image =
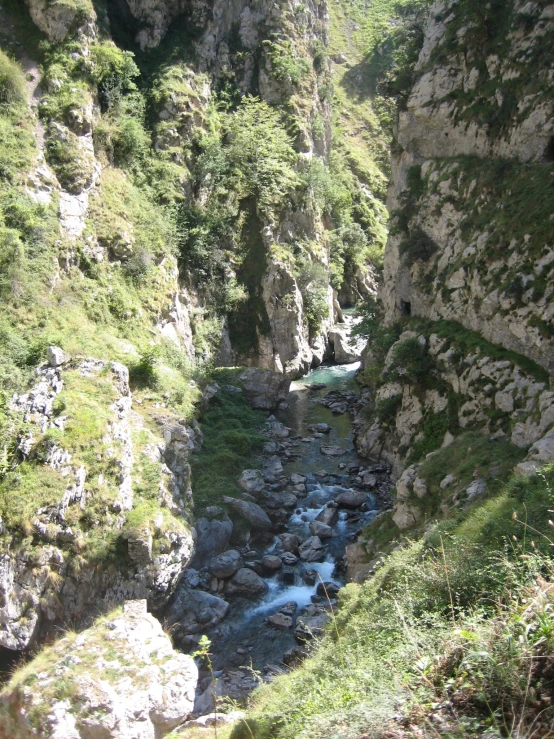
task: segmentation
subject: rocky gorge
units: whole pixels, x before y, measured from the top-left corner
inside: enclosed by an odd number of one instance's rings
[[[0,738],[189,739],[212,734],[228,739],[405,739],[413,737],[549,738],[554,720],[552,515],[554,482],[554,394],[552,385],[554,12],[551,0],[371,0],[232,0],[3,0],[0,10],[0,620]]]

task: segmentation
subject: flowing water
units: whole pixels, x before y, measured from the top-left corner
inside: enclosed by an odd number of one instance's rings
[[[306,477],[306,495],[290,515],[286,527],[287,532],[298,535],[302,541],[310,537],[309,524],[337,495],[351,487],[352,474],[348,474],[348,469],[363,466],[354,449],[350,413],[336,415],[317,401],[333,390],[345,391],[356,389],[354,377],[360,363],[347,365],[332,365],[322,366],[312,371],[299,382],[293,383],[287,402],[288,408],[277,413],[275,418],[291,429],[290,437],[296,445],[294,451],[298,456],[284,465],[284,474],[288,476],[297,473]],[[215,666],[217,670],[249,665],[257,671],[269,664],[280,664],[283,654],[295,645],[292,629],[280,631],[267,624],[267,617],[277,612],[283,605],[292,601],[297,604],[297,613],[309,603],[326,600],[316,595],[317,586],[321,579],[324,583],[332,582],[339,586],[344,584],[343,568],[335,566],[342,561],[345,548],[361,528],[374,518],[378,511],[375,499],[370,494],[364,511],[340,511],[333,538],[325,540],[325,560],[319,563],[299,563],[292,568],[294,581],[285,583],[281,572],[265,579],[268,586],[268,593],[256,601],[241,599],[232,599],[230,612],[225,620],[211,635]],[[347,453],[337,457],[324,456],[320,450],[321,444],[341,446]],[[315,438],[308,427],[320,423],[331,425],[331,432],[323,438]],[[274,551],[278,542],[278,538],[263,551],[258,553],[257,559]],[[304,574],[306,570],[317,571],[315,584],[313,576],[306,582]],[[323,383],[325,388],[312,389]]]

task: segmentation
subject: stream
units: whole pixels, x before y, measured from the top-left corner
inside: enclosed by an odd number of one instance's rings
[[[261,679],[269,680],[280,671],[296,664],[305,656],[306,643],[321,633],[337,591],[345,584],[345,548],[379,512],[379,504],[390,488],[389,470],[386,466],[360,459],[354,449],[351,411],[357,399],[357,387],[354,377],[361,363],[357,362],[346,365],[322,365],[292,385],[287,401],[266,423],[266,432],[273,443],[273,457],[268,450],[255,466],[264,467],[274,459],[276,447],[283,470],[266,479],[268,489],[298,496],[296,506],[280,512],[280,521],[273,526],[275,534],[255,539],[240,550],[244,565],[262,577],[268,590],[262,595],[222,595],[231,604],[227,616],[214,628],[206,631],[210,639],[213,668],[218,679],[218,692],[239,700],[247,695]],[[309,529],[323,518],[331,526],[323,529],[319,550],[304,557],[303,546],[284,546],[284,540],[296,535],[302,544],[315,533]],[[273,575],[264,567],[266,555],[272,555],[279,568]],[[201,696],[196,715],[212,710],[213,697],[203,705]],[[200,691],[214,693],[209,676],[204,674]],[[277,429],[277,436],[271,436],[271,428]],[[267,621],[277,615],[277,623]],[[344,501],[345,494],[355,498]],[[323,454],[322,447],[332,451]]]

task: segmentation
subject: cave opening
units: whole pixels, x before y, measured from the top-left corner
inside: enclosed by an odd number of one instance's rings
[[[10,678],[15,668],[22,660],[22,651],[14,650],[1,646],[0,647],[0,685],[7,682]]]
[[[406,316],[411,316],[411,302],[401,299],[400,302],[400,309],[401,315]]]

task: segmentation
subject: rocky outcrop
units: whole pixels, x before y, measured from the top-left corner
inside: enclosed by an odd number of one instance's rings
[[[46,34],[51,42],[58,43],[64,41],[70,31],[87,23],[91,28],[96,16],[91,0],[53,0],[26,0],[31,17],[36,25]]]
[[[20,425],[18,455],[8,481],[17,496],[22,479],[18,470],[25,469],[42,495],[26,498],[24,506],[9,506],[2,522],[3,551],[0,560],[1,618],[0,643],[9,649],[25,650],[37,639],[67,621],[86,624],[102,609],[107,609],[127,599],[148,598],[152,608],[159,608],[168,600],[193,554],[193,534],[187,519],[190,503],[190,469],[187,459],[195,444],[195,431],[174,419],[164,418],[158,436],[146,430],[143,418],[133,407],[126,366],[92,359],[68,360],[57,346],[49,351],[50,365],[37,369],[37,382],[30,391],[14,398],[13,412]],[[147,466],[156,479],[149,482],[153,496],[150,510],[145,510],[141,490],[143,465]],[[83,444],[95,446],[95,456],[83,455]],[[120,548],[119,557],[110,559],[111,546]],[[33,536],[33,548],[25,546],[25,536]],[[104,500],[100,512],[95,506],[98,495]]]
[[[543,226],[553,218],[551,174],[554,104],[547,81],[554,38],[554,4],[519,0],[489,8],[479,16],[465,4],[448,1],[435,3],[429,17],[423,48],[416,69],[417,80],[398,122],[389,209],[397,214],[395,231],[386,247],[383,298],[389,323],[403,314],[434,319],[454,319],[496,343],[531,358],[554,373],[554,346],[551,329],[554,313],[554,254],[551,236]]]
[[[47,648],[28,665],[17,672],[0,695],[0,736],[6,739],[25,739],[39,735],[67,739],[102,737],[106,739],[130,739],[134,737],[163,737],[188,718],[193,708],[198,672],[192,657],[173,651],[171,642],[158,621],[146,612],[146,601],[127,601],[122,612],[114,612],[83,633],[69,635]]]
[[[459,433],[480,428],[496,437],[509,439],[514,446],[524,449],[531,446],[528,459],[536,459],[542,448],[549,449],[548,438],[554,423],[554,394],[550,389],[546,372],[528,362],[485,342],[480,336],[469,333],[457,339],[454,325],[451,338],[446,331],[440,336],[432,332],[432,323],[426,334],[412,331],[405,331],[388,351],[381,373],[374,390],[365,393],[365,408],[360,411],[355,422],[356,444],[359,452],[370,457],[380,456],[392,464],[398,477],[403,472],[405,462],[417,455],[433,451],[442,445],[448,445]],[[546,461],[547,452],[542,452],[542,460]],[[365,361],[372,367],[369,354]]]
[[[290,380],[281,374],[270,370],[256,369],[246,369],[240,376],[240,380],[242,388],[253,408],[267,410],[274,410],[278,406],[280,402],[286,400],[290,386]]]

